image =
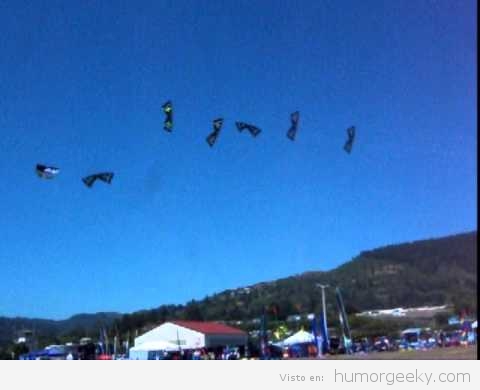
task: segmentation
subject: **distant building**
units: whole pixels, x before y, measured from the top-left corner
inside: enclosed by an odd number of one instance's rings
[[[20,344],[24,344],[28,349],[29,350],[33,350],[37,348],[37,343],[32,330],[26,329],[24,329],[18,332],[17,331],[17,335],[15,339],[15,343]]]
[[[27,343],[31,340],[33,339],[33,333],[32,331],[27,329],[24,329],[16,333],[17,334],[16,343]]]
[[[443,305],[441,306],[429,306],[410,308],[402,308],[400,307],[391,309],[387,309],[371,310],[355,314],[358,316],[374,317],[381,316],[406,317],[432,317],[439,312],[443,312],[448,311],[448,305]]]
[[[82,338],[81,338],[79,343],[80,345],[84,345],[88,344],[92,342],[92,339],[88,337],[84,337]]]

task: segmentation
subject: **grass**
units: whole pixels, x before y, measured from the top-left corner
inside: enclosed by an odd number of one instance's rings
[[[363,355],[359,354],[351,355],[338,355],[328,356],[326,360],[477,360],[477,350],[476,346],[469,346],[467,347],[459,347],[439,348],[423,351],[412,351],[380,352],[375,352]]]

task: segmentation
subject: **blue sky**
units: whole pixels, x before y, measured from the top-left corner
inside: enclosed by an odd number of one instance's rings
[[[0,2],[0,91],[0,173],[3,177],[0,232],[0,315],[63,318],[79,312],[114,311],[128,312],[169,303],[181,303],[219,291],[312,270],[327,270],[349,260],[363,250],[388,244],[477,230],[476,2],[470,1],[176,1],[112,1],[52,2],[6,1]],[[88,190],[79,179],[89,173],[114,170],[113,185],[98,183]],[[34,175],[35,163],[56,165],[62,170],[56,180],[44,181]],[[173,133],[163,131],[162,103],[173,100],[175,121]],[[225,118],[223,130],[213,149],[204,142],[216,117]],[[286,138],[290,113],[297,109],[301,115],[297,139],[293,143]],[[256,139],[236,130],[234,121],[252,122],[264,130]],[[351,156],[342,151],[347,126],[357,127],[357,135]]]

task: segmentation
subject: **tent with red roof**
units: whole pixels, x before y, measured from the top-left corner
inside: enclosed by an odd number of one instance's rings
[[[247,334],[241,330],[221,323],[213,322],[189,321],[173,321],[165,323],[134,339],[136,348],[145,343],[150,343],[158,341],[162,341],[177,345],[181,350],[192,350],[202,348],[213,348],[231,346],[245,346],[247,343]]]

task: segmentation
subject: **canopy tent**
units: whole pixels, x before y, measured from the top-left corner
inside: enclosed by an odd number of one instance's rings
[[[51,357],[66,356],[68,352],[67,353],[67,348],[63,345],[51,345],[49,346],[48,346],[44,349],[47,351],[47,355]]]
[[[282,341],[283,342],[277,343],[283,346],[289,346],[297,344],[310,343],[314,343],[315,340],[313,334],[305,331],[301,330],[296,333]]]
[[[20,355],[19,359],[22,360],[37,360],[48,357],[48,351],[44,349],[42,350],[34,351],[24,354]]]
[[[34,351],[24,354],[20,355],[20,360],[29,360],[50,359],[61,358],[66,356],[67,352],[65,346],[59,345],[52,345],[40,350]]]
[[[173,321],[171,322],[166,322],[135,338],[135,345],[130,351],[130,359],[150,359],[161,358],[165,352],[182,351],[192,351],[204,348],[215,349],[229,347],[237,347],[246,346],[248,335],[243,331],[221,323],[213,322],[191,321]]]
[[[129,350],[132,351],[177,351],[179,350],[179,346],[174,344],[167,341],[160,340],[156,340],[154,341],[149,341],[133,347]]]
[[[406,329],[401,332],[402,336],[409,335],[415,335],[419,336],[422,330],[421,328],[409,328],[407,329]]]
[[[130,360],[147,360],[150,352],[166,352],[177,351],[179,350],[179,346],[164,340],[156,340],[154,341],[148,341],[141,344],[137,346],[132,347],[129,351],[129,356]]]
[[[176,346],[180,345],[183,350],[193,350],[201,348],[212,348],[230,346],[244,346],[247,342],[247,334],[241,330],[219,323],[211,322],[189,321],[174,321],[164,323],[144,334],[135,338],[135,347],[147,342],[156,341],[166,341]]]

